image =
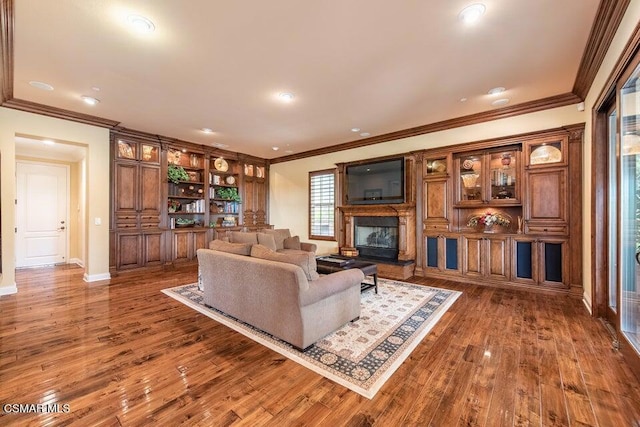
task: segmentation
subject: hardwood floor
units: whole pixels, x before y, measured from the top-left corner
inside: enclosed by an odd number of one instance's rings
[[[640,426],[640,384],[611,345],[611,338],[599,320],[590,317],[578,299],[534,294],[518,291],[419,279],[414,282],[464,291],[462,296],[371,401],[318,375],[162,294],[160,289],[196,281],[195,266],[161,272],[122,275],[102,284],[84,284],[81,268],[63,267],[17,271],[17,295],[0,297],[0,403],[68,403],[70,412],[53,414],[8,414],[0,411],[0,425],[178,425],[201,425],[452,426],[549,425]]]

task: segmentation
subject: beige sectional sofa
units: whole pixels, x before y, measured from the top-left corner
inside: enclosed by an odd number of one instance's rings
[[[300,242],[299,236],[291,236],[290,229],[265,229],[258,232],[247,232],[233,231],[228,233],[223,240],[234,243],[238,243],[261,244],[279,252],[287,252],[299,250],[315,253],[317,248],[315,244],[304,242]]]
[[[315,253],[292,249],[279,253],[261,244],[216,241],[209,246],[216,249],[199,249],[197,253],[200,272],[200,279],[206,304],[287,342],[300,349],[304,349],[346,323],[360,317],[360,284],[364,278],[363,273],[356,268],[319,277],[316,271]]]

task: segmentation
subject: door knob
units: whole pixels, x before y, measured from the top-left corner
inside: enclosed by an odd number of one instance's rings
[[[65,227],[64,226],[60,227],[59,230],[62,230],[60,231],[65,230]]]

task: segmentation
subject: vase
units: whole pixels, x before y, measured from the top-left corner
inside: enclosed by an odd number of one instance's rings
[[[493,231],[494,224],[485,224],[483,232],[486,233],[495,233],[494,229]]]

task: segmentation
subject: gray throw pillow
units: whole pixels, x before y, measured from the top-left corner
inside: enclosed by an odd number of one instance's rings
[[[289,229],[266,229],[262,232],[274,235],[276,246],[276,250],[284,249],[284,240],[291,236]]]
[[[301,246],[299,236],[295,236],[287,238],[286,238],[283,243],[284,249],[292,249],[301,250]]]
[[[314,253],[282,253],[276,252],[262,245],[253,245],[251,249],[251,256],[262,259],[292,264],[300,266],[304,272],[310,282],[319,278],[317,271],[317,265]]]
[[[210,249],[228,253],[231,253],[239,255],[250,256],[252,244],[242,243],[233,243],[225,242],[221,240],[214,240],[210,242],[209,247]]]

